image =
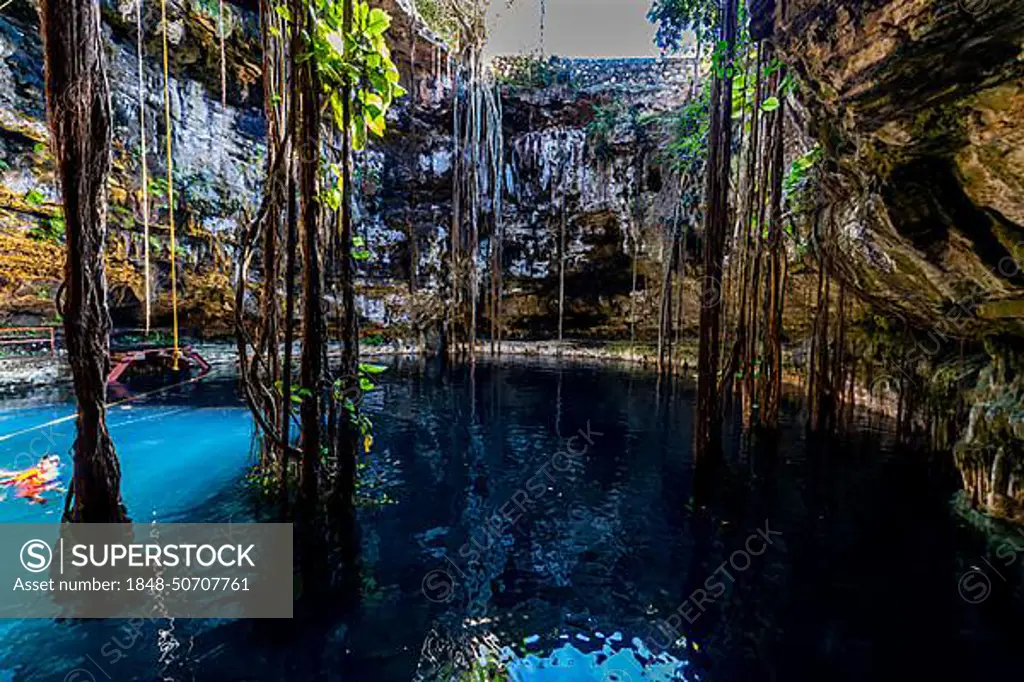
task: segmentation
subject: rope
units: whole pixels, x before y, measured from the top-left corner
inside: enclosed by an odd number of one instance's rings
[[[204,375],[195,377],[173,384],[138,394],[105,405],[105,409],[109,409],[132,402],[141,398],[150,396],[164,392],[178,387],[197,382],[205,378],[210,375]],[[77,419],[77,412],[34,426],[0,436],[0,443],[4,442],[19,436],[51,426]]]
[[[222,98],[222,107],[226,109],[226,50],[223,17],[224,11],[223,0],[219,0],[218,28],[220,41],[220,58]]]
[[[143,0],[137,0],[136,5],[138,80],[140,130],[140,154],[142,197],[142,207],[144,231],[144,277],[145,299],[145,332],[146,336],[150,335],[151,315],[150,265],[149,222],[149,208],[146,131],[145,116],[145,98],[143,69],[144,67],[143,54],[142,9]]]
[[[176,276],[176,247],[174,213],[172,141],[170,95],[169,90],[169,63],[168,34],[169,28],[166,11],[166,0],[161,0],[161,14],[163,26],[163,59],[165,114],[167,169],[168,218],[170,234],[170,270],[172,305],[173,342],[174,346],[173,369],[178,371],[179,345]]]

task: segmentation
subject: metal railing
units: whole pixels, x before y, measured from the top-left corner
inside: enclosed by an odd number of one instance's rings
[[[0,346],[26,345],[33,344],[49,344],[51,357],[56,355],[56,327],[0,327]]]

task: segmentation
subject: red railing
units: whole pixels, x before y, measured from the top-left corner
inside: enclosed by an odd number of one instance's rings
[[[42,343],[49,343],[51,356],[56,354],[55,327],[12,327],[8,328],[0,327],[0,346],[37,344]]]

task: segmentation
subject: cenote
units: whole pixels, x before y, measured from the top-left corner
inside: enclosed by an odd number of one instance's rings
[[[906,680],[1000,681],[1024,671],[1024,10],[1013,0],[0,0],[0,682],[191,682],[307,680],[349,682],[756,682]],[[215,564],[171,565],[169,547],[199,547]]]
[[[967,604],[957,592],[958,579],[984,552],[983,543],[951,513],[952,479],[928,458],[895,446],[891,420],[864,412],[842,441],[809,441],[800,425],[799,406],[787,400],[777,444],[752,446],[735,429],[727,428],[725,456],[713,472],[696,467],[691,453],[693,386],[686,381],[660,382],[654,373],[613,364],[507,360],[470,365],[401,360],[392,362],[364,403],[375,423],[377,444],[361,470],[359,520],[363,558],[358,596],[291,621],[166,620],[136,624],[105,620],[9,621],[3,626],[1,665],[5,680],[78,680],[446,680],[457,671],[502,664],[514,680],[594,680],[894,679],[910,673],[942,679],[978,679],[1019,669],[1024,654],[1012,642],[1020,606],[1007,591],[998,589],[984,605]],[[214,378],[109,412],[111,431],[118,440],[126,503],[137,517],[165,521],[249,521],[265,513],[245,483],[250,457],[250,420],[231,378]],[[72,403],[23,401],[0,412],[5,432],[64,415]],[[52,507],[5,503],[3,521],[59,521]],[[0,461],[6,469],[38,434],[33,432],[3,442]],[[70,447],[72,429],[53,432],[57,453]],[[503,508],[515,522],[493,523]]]

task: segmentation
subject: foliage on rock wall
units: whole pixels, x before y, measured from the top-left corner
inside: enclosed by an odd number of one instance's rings
[[[561,68],[551,59],[546,59],[533,55],[515,55],[495,60],[492,66],[497,81],[503,85],[521,88],[543,88],[550,87],[556,84],[568,82],[569,75],[567,71]]]
[[[3,255],[0,259],[0,288],[8,291],[21,285],[39,282],[51,282],[62,277],[63,254],[61,244],[29,238],[27,234],[0,231],[0,251]]]
[[[456,44],[460,29],[459,22],[450,10],[445,0],[414,0],[414,5],[420,17],[432,31],[449,44]]]
[[[701,88],[697,97],[689,101],[671,117],[669,142],[666,148],[666,161],[680,173],[697,174],[703,169],[706,162],[708,150],[708,137],[710,129],[710,87],[707,85]]]
[[[622,104],[617,102],[613,102],[603,105],[599,105],[594,108],[593,117],[586,129],[588,143],[597,159],[603,163],[608,162],[613,157],[614,132],[624,111]]]

